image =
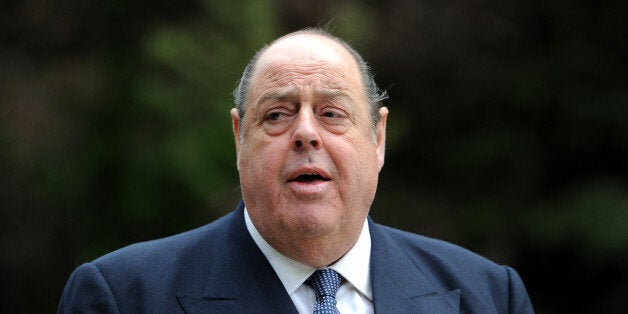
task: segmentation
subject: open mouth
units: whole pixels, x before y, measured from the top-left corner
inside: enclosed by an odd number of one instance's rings
[[[315,173],[303,173],[292,179],[288,181],[290,182],[311,183],[317,181],[329,181],[332,179],[328,178],[327,178]]]

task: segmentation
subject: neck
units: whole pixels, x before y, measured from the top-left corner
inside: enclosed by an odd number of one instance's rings
[[[329,266],[333,264],[345,255],[355,244],[359,238],[360,230],[350,235],[332,235],[312,238],[284,239],[269,237],[263,234],[264,239],[276,250],[282,254],[292,259],[309,266],[316,268],[321,268]]]

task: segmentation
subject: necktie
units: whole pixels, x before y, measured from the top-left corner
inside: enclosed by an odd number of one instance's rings
[[[313,314],[340,314],[336,306],[336,294],[342,282],[342,277],[335,271],[331,269],[322,269],[316,271],[308,280],[316,294],[316,302],[314,306]]]

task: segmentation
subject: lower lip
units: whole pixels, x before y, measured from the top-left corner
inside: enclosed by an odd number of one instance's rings
[[[320,194],[326,192],[327,188],[331,181],[316,180],[318,181],[306,182],[292,181],[288,182],[288,185],[295,194],[306,195],[313,195]]]

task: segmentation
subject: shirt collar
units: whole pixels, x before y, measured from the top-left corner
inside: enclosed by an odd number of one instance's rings
[[[329,267],[340,274],[363,295],[367,298],[372,301],[372,294],[370,274],[370,263],[371,241],[368,223],[365,221],[359,237],[355,245],[340,259],[335,263]]]
[[[372,300],[372,291],[370,277],[370,262],[371,240],[367,221],[365,220],[359,237],[355,245],[340,259],[335,263],[329,267],[340,274],[362,294],[370,300]],[[265,240],[257,230],[251,220],[246,207],[244,211],[244,216],[247,229],[254,241],[268,260],[284,286],[288,294],[291,295],[313,274],[316,269],[291,259],[278,252],[269,244]]]

